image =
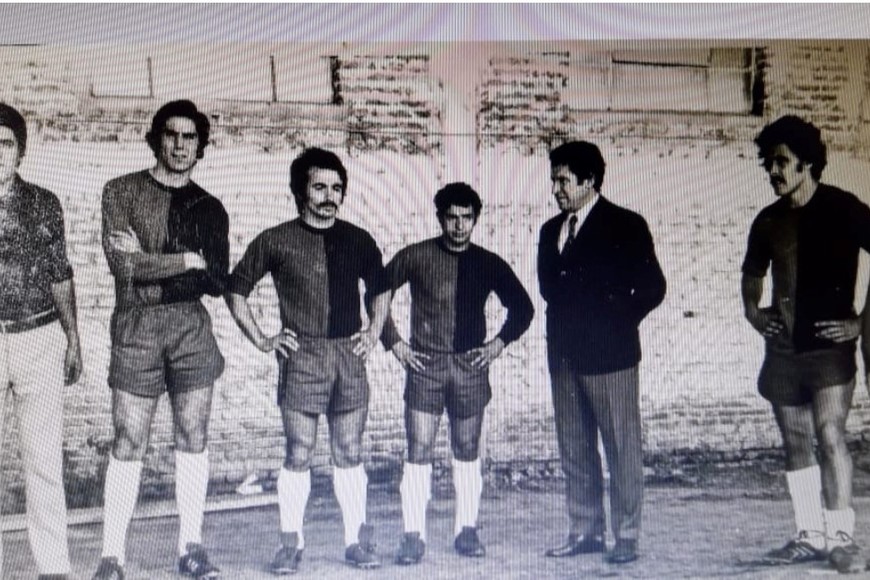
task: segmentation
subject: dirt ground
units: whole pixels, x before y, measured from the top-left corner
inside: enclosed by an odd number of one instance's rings
[[[584,577],[644,578],[811,578],[837,575],[825,565],[765,568],[756,562],[765,551],[784,542],[792,530],[791,510],[780,473],[768,466],[750,466],[696,474],[680,483],[652,483],[646,490],[640,560],[620,568],[606,564],[598,554],[557,561],[543,556],[545,549],[561,542],[565,528],[564,503],[559,482],[528,482],[523,489],[486,489],[481,512],[481,537],[487,547],[486,558],[474,560],[459,558],[452,550],[453,499],[449,483],[438,486],[429,510],[429,542],[423,563],[409,569],[392,563],[402,528],[399,496],[394,486],[373,488],[370,493],[369,521],[375,525],[379,551],[385,565],[379,570],[364,573],[344,565],[340,511],[326,480],[317,482],[307,511],[305,555],[298,577],[347,579],[365,577],[405,580],[412,574],[422,578],[562,579]],[[259,500],[267,505],[242,509],[216,509],[229,506],[226,499],[209,500],[212,511],[206,515],[204,537],[213,561],[222,568],[224,579],[273,578],[265,569],[277,544],[278,509],[267,495]],[[132,524],[128,542],[128,580],[178,578],[174,570],[177,517],[139,517]],[[99,559],[101,527],[99,523],[71,525],[70,534],[74,579],[89,579]],[[37,575],[24,531],[4,533],[5,568],[4,580],[31,580]],[[859,468],[856,479],[857,538],[870,540],[870,476]],[[172,510],[172,502],[151,502],[141,511],[153,514]]]

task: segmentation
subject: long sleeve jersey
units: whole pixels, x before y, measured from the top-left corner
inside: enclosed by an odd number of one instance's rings
[[[199,300],[204,294],[219,296],[225,291],[229,260],[228,217],[221,203],[192,181],[179,189],[159,183],[145,170],[111,180],[105,186],[102,199],[103,247],[116,285],[116,308],[125,309],[143,305]],[[143,250],[138,252],[120,252],[112,248],[109,242],[111,232],[132,229]],[[183,257],[184,252],[200,253],[208,266],[205,270],[185,270]]]
[[[448,249],[440,237],[413,244],[400,251],[387,265],[387,279],[393,291],[410,282],[411,302],[411,346],[419,350],[437,352],[462,353],[482,345],[486,338],[485,303],[493,291],[507,310],[507,317],[497,335],[506,344],[515,341],[527,330],[533,317],[534,309],[528,294],[508,264],[497,255],[472,243],[465,251],[455,252]],[[388,350],[401,340],[391,320],[385,326],[382,342]]]

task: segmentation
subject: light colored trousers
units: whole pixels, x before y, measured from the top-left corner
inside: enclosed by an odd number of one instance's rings
[[[40,574],[68,574],[70,570],[67,537],[67,514],[62,472],[63,398],[64,381],[63,364],[66,347],[66,338],[58,321],[32,330],[13,334],[0,333],[0,433],[5,433],[8,426],[4,424],[8,401],[13,401],[18,423],[21,455],[25,480],[26,506],[28,532],[31,548]],[[2,570],[2,546],[0,546],[0,570]]]

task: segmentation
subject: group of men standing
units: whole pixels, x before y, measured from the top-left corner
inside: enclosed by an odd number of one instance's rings
[[[484,204],[467,183],[448,183],[433,197],[441,234],[403,248],[386,264],[371,234],[337,217],[348,190],[347,170],[334,152],[308,148],[290,164],[290,188],[300,216],[259,233],[230,274],[227,214],[220,202],[192,181],[191,174],[209,142],[209,119],[189,101],[172,101],[157,110],[145,139],[157,159],[153,167],[108,181],[102,194],[103,248],[116,285],[109,378],[115,435],[106,475],[102,556],[94,580],[124,580],[126,534],[137,500],[142,466],[159,397],[167,392],[172,409],[179,518],[178,572],[199,579],[219,577],[201,541],[208,474],[207,432],[214,386],[224,366],[201,296],[223,296],[241,331],[261,351],[275,354],[279,371],[276,397],[286,439],[285,459],[277,480],[280,542],[269,569],[280,576],[298,571],[305,546],[303,519],[311,487],[310,467],[321,414],[328,421],[335,493],[343,515],[345,561],[363,570],[380,566],[366,512],[367,480],[360,452],[370,396],[364,361],[380,340],[406,370],[405,421],[408,449],[400,486],[404,529],[395,562],[417,564],[425,554],[434,444],[442,414],[448,412],[456,511],[453,545],[460,556],[485,556],[477,522],[483,484],[479,448],[485,409],[492,396],[489,365],[530,327],[534,310],[528,294],[505,260],[470,241]],[[601,551],[613,565],[637,559],[643,489],[642,446],[639,400],[640,323],[665,298],[666,284],[645,219],[600,195],[606,166],[598,147],[588,142],[568,142],[550,151],[552,193],[561,212],[541,227],[537,264],[540,291],[546,303],[547,351],[559,448],[565,477],[569,526],[566,542],[545,552],[556,559]],[[825,163],[806,155],[786,134],[759,140],[760,156],[782,201],[768,208],[753,225],[744,270],[743,294],[750,323],[767,337],[767,353],[759,387],[771,401],[786,444],[791,491],[800,535],[771,558],[783,562],[830,556],[838,567],[855,556],[848,453],[841,441],[855,379],[854,351],[861,324],[851,305],[858,248],[870,249],[870,210],[847,193],[817,183]],[[13,393],[20,422],[31,543],[41,578],[65,578],[69,571],[61,458],[62,383],[74,384],[82,370],[71,268],[67,260],[61,206],[53,194],[21,180],[16,173],[26,144],[26,122],[11,106],[0,104],[0,371],[0,387]],[[264,333],[247,299],[267,274],[278,292],[281,331]],[[392,295],[407,283],[411,289],[410,338],[402,338],[389,312]],[[603,471],[598,449],[600,433],[610,472],[611,528],[616,544],[606,553]],[[488,340],[485,304],[494,292],[507,312],[500,330]],[[772,262],[775,306],[759,309],[762,279]],[[793,210],[811,202],[824,220],[797,217]],[[821,478],[811,444],[814,434],[822,444]],[[827,511],[808,507],[824,488]],[[842,217],[850,225],[835,236],[824,236]]]

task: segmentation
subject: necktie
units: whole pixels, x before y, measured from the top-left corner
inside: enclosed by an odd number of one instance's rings
[[[577,224],[578,219],[576,215],[572,215],[569,219],[569,225],[568,234],[562,249],[562,255],[566,254],[572,245],[574,241],[576,232]]]

